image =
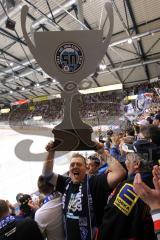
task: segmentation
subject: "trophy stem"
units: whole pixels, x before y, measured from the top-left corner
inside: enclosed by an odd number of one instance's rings
[[[64,117],[62,122],[53,129],[53,133],[55,137],[55,140],[59,140],[57,142],[57,146],[56,150],[84,150],[95,149],[95,143],[91,141],[92,128],[81,120],[79,112],[79,97],[80,95],[78,91],[73,91],[75,92],[63,92],[62,96],[65,96],[64,111]]]
[[[66,126],[66,128],[73,129],[88,129],[91,127],[87,125],[81,120],[79,112],[79,108],[80,102],[79,97],[80,95],[78,91],[75,92],[70,94],[65,94],[65,98],[64,113],[64,123]]]
[[[79,110],[79,97],[80,95],[78,91],[74,91],[69,93],[65,92],[62,93],[62,97],[66,98],[65,99],[64,104],[64,115],[63,119],[61,123],[54,128],[58,129],[62,129],[63,126],[63,129],[91,129],[91,127],[83,122],[80,117]]]

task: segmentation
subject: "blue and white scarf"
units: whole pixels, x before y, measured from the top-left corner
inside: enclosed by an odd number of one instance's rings
[[[50,201],[58,197],[59,195],[59,193],[57,192],[53,192],[55,193],[52,193],[45,197],[43,201],[43,204],[45,204]]]
[[[0,239],[3,240],[13,240],[15,239],[16,225],[16,221],[14,216],[9,215],[0,219]]]
[[[7,216],[0,219],[0,230],[6,226],[13,222],[15,222],[15,217],[10,215],[7,215]]]
[[[82,209],[79,213],[78,220],[79,218],[79,231],[80,229],[81,240],[92,240],[94,235],[95,235],[95,217],[94,213],[92,196],[91,196],[89,184],[89,177],[86,175],[84,182],[79,185],[79,191],[78,193],[81,199],[82,205]],[[67,180],[66,189],[62,199],[63,205],[64,223],[66,228],[66,226],[66,218],[70,207],[69,204],[71,199],[72,191],[72,180],[68,181]],[[72,218],[76,219],[76,216],[72,216]],[[66,233],[67,233],[67,229],[66,229]],[[85,223],[84,221],[85,219]]]

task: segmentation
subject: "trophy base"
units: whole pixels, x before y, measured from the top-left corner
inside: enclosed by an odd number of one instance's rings
[[[85,150],[96,150],[96,143],[91,140],[91,135],[92,131],[89,129],[66,129],[68,130],[53,129],[52,132],[54,134],[55,140],[55,151],[66,151]]]

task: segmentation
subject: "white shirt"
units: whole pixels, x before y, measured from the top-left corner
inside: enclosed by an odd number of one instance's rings
[[[47,238],[47,240],[64,240],[63,218],[62,213],[62,204],[61,197],[56,198],[46,203],[40,208],[36,211],[35,216],[35,220],[37,223],[41,231]]]

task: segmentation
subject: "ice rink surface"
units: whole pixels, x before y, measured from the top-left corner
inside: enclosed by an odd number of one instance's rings
[[[48,127],[48,131],[52,134],[48,134],[49,137],[46,137],[46,134],[41,133],[39,136],[33,135],[35,131],[31,130],[25,130],[23,134],[13,130],[8,127],[5,129],[0,127],[0,137],[1,135],[0,142],[0,199],[8,200],[12,203],[16,203],[16,195],[21,192],[30,194],[35,192],[37,189],[37,180],[42,171],[44,157],[45,147],[48,142],[53,139],[53,135],[50,129]],[[42,157],[36,161],[31,161],[33,160],[28,159],[28,161],[24,161],[17,157],[15,152],[15,148],[23,139],[29,139],[33,141],[30,150],[33,154],[39,153],[43,153]],[[69,160],[73,152],[65,153],[67,152],[60,152],[55,154],[55,159],[54,172],[61,174],[63,174],[67,172],[69,168]],[[86,151],[81,151],[80,154],[86,155]],[[94,151],[89,151],[88,154],[89,155],[94,153]]]
[[[20,192],[25,193],[34,193],[37,189],[37,180],[42,171],[43,159],[38,160],[33,162],[31,161],[24,161],[18,158],[15,153],[15,147],[21,140],[30,138],[29,139],[33,140],[33,143],[30,149],[32,153],[39,153],[44,152],[45,146],[52,138],[42,136],[26,135],[21,134],[13,130],[8,128],[9,129],[0,129],[0,137],[1,135],[0,142],[0,199],[8,199],[12,203],[16,202],[15,195]],[[68,165],[70,153],[66,154],[62,154],[61,157],[56,158],[54,169],[55,172],[62,174],[68,170]]]

